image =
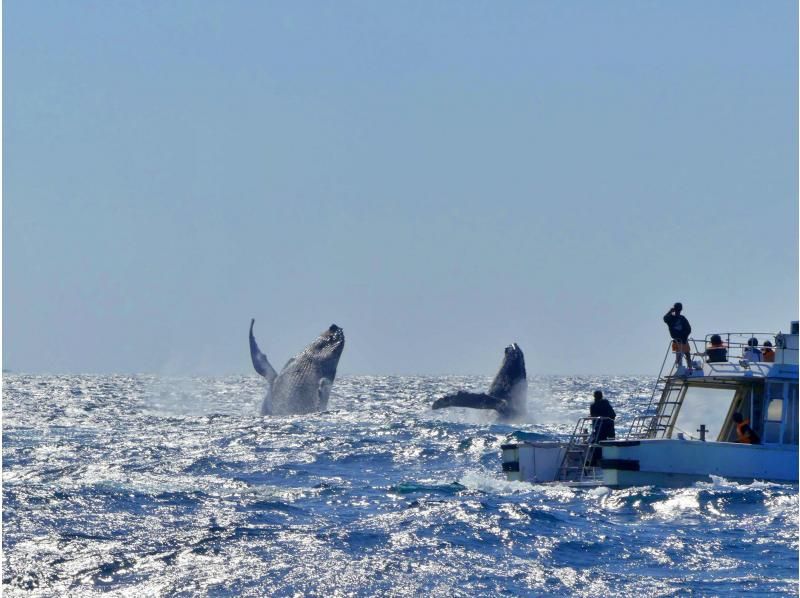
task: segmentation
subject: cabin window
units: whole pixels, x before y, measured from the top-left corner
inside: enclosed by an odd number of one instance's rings
[[[697,386],[688,386],[672,433],[672,438],[679,432],[684,434],[688,438],[700,438],[698,430],[702,424],[706,426],[706,438],[710,440],[716,438],[723,427],[735,393],[734,389],[722,389]]]
[[[786,415],[783,440],[783,444],[798,444],[798,384],[790,384],[786,405]]]
[[[768,399],[783,398],[784,388],[784,384],[781,382],[773,382],[768,384]]]
[[[767,411],[767,421],[779,422],[782,421],[783,406],[783,402],[782,398],[775,398],[770,400]]]
[[[764,420],[763,441],[766,443],[781,443],[781,431],[783,418],[784,404],[783,394],[784,386],[782,383],[771,383],[769,386],[769,393],[766,412]]]

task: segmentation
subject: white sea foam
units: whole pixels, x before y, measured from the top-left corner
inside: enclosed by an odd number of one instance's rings
[[[633,378],[532,378],[530,385],[531,422],[513,426],[498,422],[493,412],[475,412],[476,419],[462,418],[458,409],[434,414],[429,406],[436,397],[470,385],[487,385],[484,378],[367,376],[336,379],[328,413],[270,418],[257,416],[263,385],[257,376],[191,380],[133,376],[5,376],[3,391],[4,596],[110,593],[114,595],[488,595],[630,595],[723,594],[745,582],[750,592],[792,593],[797,573],[797,486],[757,482],[747,485],[716,478],[687,488],[577,489],[562,484],[534,485],[504,479],[499,446],[516,427],[550,438],[568,432],[575,417],[586,413],[593,387],[607,387],[623,428],[641,404],[640,390],[652,381]]]

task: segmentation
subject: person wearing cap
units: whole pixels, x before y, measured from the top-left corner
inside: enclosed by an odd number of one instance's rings
[[[691,332],[691,327],[686,317],[681,314],[682,310],[682,304],[677,301],[662,319],[667,324],[673,342],[673,346],[676,354],[676,366],[679,366],[681,361],[681,355],[685,355],[688,369],[691,373],[693,365],[691,361],[690,348],[688,342],[689,336]]]
[[[772,348],[773,344],[769,341],[765,341],[763,346],[762,355],[762,362],[774,363],[775,359],[775,352]]]
[[[711,363],[727,362],[727,351],[719,334],[713,334],[710,339],[710,344],[706,351],[707,361]]]
[[[593,392],[594,401],[590,406],[590,417],[605,418],[599,419],[593,421],[593,442],[598,442],[610,438],[615,438],[615,428],[614,421],[616,417],[616,413],[608,400],[604,398],[602,390],[598,389]],[[602,449],[596,448],[592,454],[590,461],[590,465],[595,466],[601,457],[602,453]]]
[[[747,344],[747,348],[743,351],[743,358],[751,362],[758,362],[762,361],[762,357],[761,352],[758,347],[758,338],[753,337],[748,340]]]

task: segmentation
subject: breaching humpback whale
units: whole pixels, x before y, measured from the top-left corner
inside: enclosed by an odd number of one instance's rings
[[[527,388],[526,372],[523,352],[515,342],[510,345],[506,347],[503,363],[491,384],[486,394],[461,391],[439,398],[433,403],[432,408],[437,409],[449,407],[465,407],[496,410],[505,419],[511,419],[526,414]]]
[[[289,360],[279,374],[270,364],[266,356],[260,351],[253,334],[254,318],[250,324],[249,340],[252,362],[255,370],[267,380],[268,386],[267,393],[262,404],[261,415],[270,415],[305,414],[326,409],[339,360],[343,350],[345,341],[343,329],[333,324],[299,354]]]

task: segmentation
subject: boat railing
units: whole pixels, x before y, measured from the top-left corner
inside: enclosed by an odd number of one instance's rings
[[[631,426],[625,439],[638,439],[647,438],[653,436],[655,431],[654,429],[656,421],[656,414],[636,416],[633,420]]]
[[[722,340],[721,348],[726,349],[725,360],[718,363],[739,363],[743,360],[759,363],[797,364],[798,349],[787,347],[783,335],[779,333],[737,332],[719,333]],[[702,339],[689,338],[688,342],[693,367],[697,369],[701,368],[703,363],[714,363],[708,356],[707,350],[712,348],[711,342],[712,334],[708,334]],[[671,341],[659,374],[659,378],[666,377],[683,372],[683,363],[677,353],[678,347],[676,341]],[[675,360],[666,372],[668,356],[671,352]],[[770,348],[773,352],[770,360],[765,357],[765,348]],[[770,347],[765,346],[759,339],[768,340],[772,343]],[[752,353],[747,350],[757,349],[758,353]],[[754,344],[750,344],[754,338]]]
[[[633,439],[665,437],[668,433],[672,416],[679,401],[677,396],[672,396],[673,391],[677,394],[680,384],[680,376],[686,373],[684,356],[677,353],[678,348],[676,341],[670,341],[647,405],[643,414],[634,418],[625,438]],[[769,363],[797,363],[797,348],[787,347],[782,333],[729,332],[719,334],[727,351],[725,363],[738,363],[747,358],[745,353],[748,348],[759,348],[763,359],[764,346],[760,341],[754,345],[749,345],[750,339],[771,340],[774,361]],[[691,362],[695,368],[702,368],[702,364],[707,361],[707,349],[711,347],[711,337],[714,335],[710,334],[701,339],[688,338]],[[670,396],[665,398],[662,406],[662,400],[665,390],[670,390]]]
[[[595,481],[601,478],[601,469],[593,464],[595,453],[600,448],[597,442],[597,436],[602,427],[601,422],[606,421],[613,423],[613,419],[606,417],[583,417],[578,420],[567,444],[559,471],[559,479],[563,481],[578,482]]]
[[[727,332],[718,334],[722,342],[722,347],[727,350],[727,361],[735,363],[743,359],[750,361],[774,363],[797,363],[797,349],[785,347],[784,334],[769,332]],[[709,334],[705,336],[702,350],[698,352],[695,346],[696,355],[702,359],[706,356],[705,350],[711,347],[711,337],[716,335]],[[765,358],[765,348],[770,348],[773,352],[771,361]],[[752,360],[753,354],[747,351],[750,349],[757,349],[760,357]],[[767,347],[762,343],[769,341],[771,346]],[[755,339],[754,344],[750,345],[751,339]]]

